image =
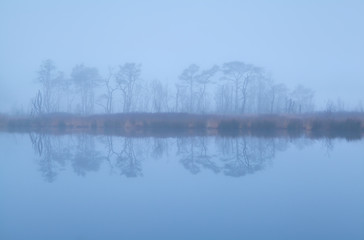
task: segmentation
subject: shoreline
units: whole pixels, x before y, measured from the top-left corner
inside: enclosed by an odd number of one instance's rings
[[[166,137],[183,136],[241,136],[248,135],[264,137],[276,136],[291,137],[298,137],[305,136],[311,138],[334,138],[359,139],[363,137],[364,133],[364,113],[322,113],[300,114],[243,115],[192,114],[184,113],[128,113],[106,114],[98,114],[86,116],[64,113],[55,113],[32,117],[20,117],[0,115],[0,132],[17,132],[21,133],[32,132],[55,134],[74,134],[85,133],[103,135],[139,136],[143,137],[154,136]]]

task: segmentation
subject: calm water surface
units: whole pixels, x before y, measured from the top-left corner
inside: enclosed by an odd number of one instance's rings
[[[1,133],[0,138],[0,239],[170,239],[359,239],[364,239],[364,141],[291,139],[279,138],[275,139],[247,137],[241,138],[203,137],[177,138],[132,138],[84,135],[56,136],[33,134],[11,134]]]

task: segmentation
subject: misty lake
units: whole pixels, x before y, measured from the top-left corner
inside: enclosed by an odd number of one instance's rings
[[[364,239],[364,140],[327,139],[315,140],[304,138],[291,139],[287,138],[229,137],[133,138],[83,134],[61,135],[0,133],[0,239],[194,239]]]

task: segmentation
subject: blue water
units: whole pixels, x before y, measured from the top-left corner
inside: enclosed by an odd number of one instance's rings
[[[159,239],[321,239],[364,239],[364,141],[331,140],[240,138],[236,139],[222,138],[186,138],[174,139],[104,137],[83,135],[60,136],[7,134],[3,133],[0,138],[0,239]]]

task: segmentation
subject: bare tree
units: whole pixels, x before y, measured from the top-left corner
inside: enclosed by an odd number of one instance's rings
[[[278,113],[283,111],[284,107],[284,101],[286,97],[287,93],[287,87],[283,84],[273,84],[268,95],[269,97],[270,95],[270,113]]]
[[[126,63],[124,65],[120,66],[119,65],[119,70],[116,75],[115,77],[118,88],[121,92],[121,94],[123,101],[123,112],[130,112],[133,103],[135,87],[138,80],[139,81],[140,80],[141,70],[141,66],[140,64],[130,63]]]
[[[94,109],[94,89],[98,84],[100,77],[97,69],[92,67],[87,67],[82,64],[80,65],[76,65],[73,69],[71,75],[71,80],[75,87],[75,88],[80,95],[80,102],[79,111],[83,114],[88,114],[93,113]]]
[[[190,100],[187,88],[185,85],[177,84],[176,83],[176,87],[175,106],[175,112],[179,112],[177,111],[184,112],[189,111],[190,107]]]
[[[335,103],[331,100],[328,100],[326,104],[326,107],[325,112],[328,114],[330,114],[336,111]]]
[[[222,70],[224,74],[222,79],[230,81],[233,85],[235,91],[234,94],[234,108],[235,112],[240,112],[245,113],[246,104],[248,97],[248,88],[252,81],[262,73],[262,69],[259,68],[252,65],[243,63],[243,62],[234,61],[232,62],[228,62],[223,65]]]
[[[75,97],[75,95],[72,90],[72,82],[70,78],[67,78],[63,77],[60,79],[62,79],[57,86],[57,97],[58,101],[57,102],[61,104],[62,107],[63,105],[65,110],[66,108],[66,111],[71,112],[72,110],[72,104]]]
[[[134,111],[148,112],[151,108],[152,104],[152,99],[151,92],[149,86],[145,83],[142,82],[142,78],[140,80],[136,82],[134,89],[133,98],[131,106],[131,110]]]
[[[193,98],[194,84],[196,83],[198,76],[199,66],[198,66],[195,64],[191,64],[190,66],[185,69],[179,77],[180,81],[187,85],[189,92],[189,106],[188,111],[191,112],[193,111],[193,102],[194,104]]]
[[[247,104],[246,112],[247,111],[249,111],[259,113],[269,113],[271,109],[271,103],[270,99],[271,95],[271,91],[274,85],[273,81],[271,77],[262,72],[261,72],[258,78],[257,78],[251,84],[254,89],[249,91],[249,98],[247,99],[251,99],[252,103]],[[250,109],[248,109],[248,106],[250,106]]]
[[[159,80],[154,80],[151,84],[152,105],[153,111],[156,112],[160,112],[164,111],[168,109],[168,88],[162,84]]]
[[[199,86],[197,94],[197,111],[201,112],[205,112],[207,110],[209,101],[208,100],[208,93],[207,95],[208,89],[208,85],[212,83],[212,78],[219,70],[219,66],[215,65],[209,69],[202,71],[197,77],[197,82]]]
[[[229,113],[233,111],[233,87],[226,83],[221,85],[216,89],[215,96],[216,110],[221,113]]]
[[[180,94],[183,89],[184,85],[187,89],[189,101],[188,102],[188,111],[191,112],[198,111],[202,111],[202,112],[206,110],[207,100],[206,95],[207,97],[207,85],[211,83],[211,79],[219,69],[216,65],[209,69],[200,72],[200,67],[195,64],[191,64],[190,66],[185,69],[179,77],[182,84],[178,90]]]
[[[292,91],[291,96],[291,112],[300,113],[312,111],[314,110],[314,104],[313,100],[314,96],[314,92],[312,90],[301,85],[299,85]]]
[[[47,113],[49,113],[53,111],[58,111],[59,104],[58,100],[55,95],[56,90],[59,84],[63,79],[63,73],[58,71],[57,70],[52,60],[48,59],[41,64],[40,69],[38,73],[37,81],[42,85],[41,97],[42,95],[42,112]]]
[[[113,101],[114,93],[117,89],[117,86],[114,86],[113,83],[112,79],[115,78],[115,74],[113,69],[111,68],[109,68],[107,77],[101,79],[101,83],[104,87],[106,91],[105,93],[101,95],[101,100],[103,100],[106,102],[104,103],[99,103],[100,106],[103,107],[104,111],[109,114],[112,113],[113,109]]]

